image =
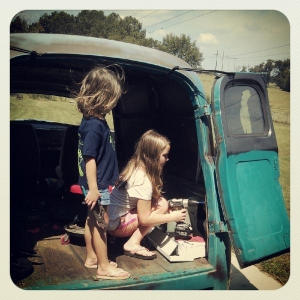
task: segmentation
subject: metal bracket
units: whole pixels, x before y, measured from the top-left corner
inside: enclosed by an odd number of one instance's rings
[[[208,224],[208,229],[209,233],[226,232],[228,232],[227,226],[222,222],[209,221]]]
[[[218,144],[222,143],[223,139],[222,136],[218,135],[220,136],[217,136],[216,141]]]
[[[211,108],[209,104],[201,106],[197,109],[199,109],[200,116],[204,116],[211,115]]]

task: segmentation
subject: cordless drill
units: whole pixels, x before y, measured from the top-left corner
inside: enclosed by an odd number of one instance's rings
[[[175,236],[178,237],[185,238],[191,235],[193,231],[193,230],[190,223],[190,219],[188,211],[188,207],[191,206],[197,206],[200,202],[196,200],[190,199],[181,198],[179,199],[172,199],[168,200],[169,206],[172,210],[176,210],[187,209],[187,218],[186,216],[185,222],[181,221],[180,222],[176,222],[175,231]]]

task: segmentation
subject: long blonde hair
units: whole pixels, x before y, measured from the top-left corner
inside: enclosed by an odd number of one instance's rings
[[[136,169],[139,168],[143,169],[150,180],[152,184],[153,192],[153,198],[158,198],[161,194],[162,187],[163,183],[161,178],[162,172],[162,168],[160,164],[160,157],[167,145],[171,145],[169,139],[153,130],[149,130],[143,134],[137,143],[135,147],[135,151],[133,155],[121,173],[117,182],[116,185],[121,188],[125,188],[125,184]]]
[[[116,105],[123,91],[124,73],[123,69],[119,66],[115,65],[104,67],[106,66],[98,66],[91,70],[89,72],[84,78],[81,83],[79,93],[75,95],[77,103],[77,107],[80,112],[86,117],[104,115],[112,110]]]

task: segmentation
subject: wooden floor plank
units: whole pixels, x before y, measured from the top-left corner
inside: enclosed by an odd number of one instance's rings
[[[58,240],[52,239],[54,240],[44,240],[39,242],[37,248],[38,250],[38,254],[42,256],[44,262],[47,279],[54,284],[60,284],[69,282],[70,280],[79,279],[77,280],[91,278],[90,272],[89,274],[83,264],[74,253],[72,244],[66,245],[62,245],[59,238]]]
[[[24,288],[37,287],[45,287],[53,285],[60,285],[65,284],[66,286],[74,281],[80,282],[85,280],[92,281],[97,271],[96,269],[89,269],[84,266],[86,255],[85,243],[83,238],[76,239],[71,237],[71,243],[67,245],[62,245],[60,239],[60,235],[53,235],[47,234],[47,237],[40,237],[36,242],[35,249],[36,253],[35,257],[29,258],[34,263],[34,272],[29,276],[20,282],[19,286]],[[119,243],[109,244],[108,249],[109,258],[117,262],[119,267],[131,273],[132,277],[138,279],[142,276],[164,274],[168,272],[177,272],[196,269],[208,264],[207,260],[203,258],[197,259],[192,262],[171,263],[157,251],[152,249],[150,245],[145,245],[157,254],[157,258],[153,260],[146,260],[125,256],[123,253],[123,240]]]

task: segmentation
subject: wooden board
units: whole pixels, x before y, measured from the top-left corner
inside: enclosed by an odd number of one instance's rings
[[[83,238],[71,238],[71,243],[62,246],[60,239],[60,235],[56,236],[49,236],[37,241],[35,248],[36,253],[35,257],[28,258],[33,262],[34,268],[34,272],[29,276],[16,284],[21,288],[35,288],[39,287],[44,289],[48,287],[52,288],[58,285],[70,286],[75,283],[87,281],[92,282],[96,273],[96,269],[89,269],[84,266],[86,252]],[[120,268],[130,272],[133,279],[138,279],[143,276],[164,274],[168,272],[180,272],[186,270],[191,270],[200,268],[208,264],[207,260],[203,258],[197,259],[192,262],[171,263],[156,250],[157,258],[153,260],[144,260],[130,257],[123,255],[122,246],[123,248],[123,240],[108,245],[109,259],[116,261]],[[145,246],[152,250],[151,245],[146,242]],[[101,288],[101,282],[99,281],[99,288]]]

